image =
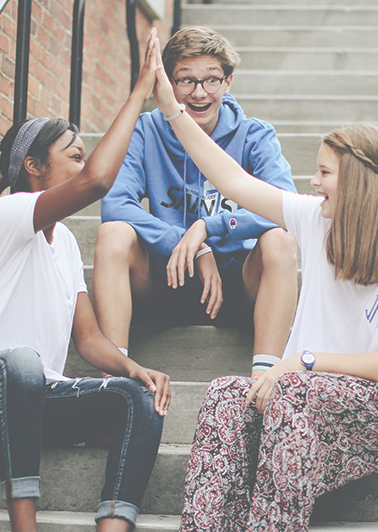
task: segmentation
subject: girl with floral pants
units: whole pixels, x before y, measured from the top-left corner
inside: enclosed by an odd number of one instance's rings
[[[325,373],[291,372],[279,376],[262,417],[257,411],[254,402],[246,407],[245,398],[254,381],[240,377],[225,377],[214,380],[208,390],[200,412],[186,480],[186,496],[180,532],[276,532],[303,532],[307,530],[315,498],[346,483],[376,471],[378,462],[378,385],[371,381],[350,376]]]

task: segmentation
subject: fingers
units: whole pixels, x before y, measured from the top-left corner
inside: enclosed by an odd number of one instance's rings
[[[178,284],[177,269],[178,253],[176,249],[176,247],[169,260],[166,268],[167,272],[167,284],[173,288],[176,289]]]
[[[157,52],[157,30],[156,28],[152,28],[150,32],[149,37],[145,51],[144,62],[146,66],[149,66],[151,57],[155,54],[156,56]],[[157,61],[154,62],[157,64]]]
[[[135,379],[139,379],[151,392],[155,393],[154,406],[157,413],[162,416],[166,416],[170,403],[171,398],[170,377],[164,373],[146,368],[140,367],[136,370],[129,373],[129,377]]]
[[[157,372],[156,373],[155,381],[156,385],[155,400],[155,410],[162,416],[166,416],[167,414],[171,399],[171,395],[170,380],[169,376],[163,373]]]
[[[134,373],[135,372],[130,372],[129,377],[133,379],[137,379],[137,378],[142,381],[151,392],[155,392],[156,390],[156,385],[147,372],[144,368],[140,368],[142,369],[138,371]]]
[[[185,282],[185,272],[188,268],[189,277],[193,277],[194,273],[193,258],[194,260],[194,253],[184,245],[180,242],[173,251],[166,268],[167,272],[167,281],[168,285],[175,289],[179,286],[184,286]]]
[[[196,260],[199,276],[203,284],[203,289],[200,300],[202,304],[207,301],[206,313],[213,319],[216,317],[223,302],[223,298],[222,283],[215,259],[212,253],[208,253],[201,256]]]
[[[178,281],[180,286],[184,286],[185,282],[185,273],[187,265],[188,255],[189,257],[190,251],[188,250],[183,250],[178,253],[177,267]]]
[[[246,397],[246,403],[247,405],[251,403],[253,399],[262,385],[262,379],[260,379],[254,383],[250,389]]]
[[[221,282],[218,273],[212,277],[204,283],[204,288],[201,299],[201,303],[204,303],[207,299],[208,303],[206,310],[206,312],[210,317],[211,319],[215,319],[223,302],[223,294]]]
[[[270,397],[275,381],[275,379],[271,381],[267,376],[267,372],[265,372],[258,380],[254,382],[246,397],[246,404],[249,405],[255,397],[256,404],[256,408],[259,413],[263,413],[265,409],[267,403]]]
[[[157,66],[162,68],[159,68],[159,73],[162,69],[163,73],[162,71],[163,76],[165,73],[163,66],[161,52],[160,46],[160,42],[158,38],[157,37],[156,42],[157,53],[156,62]]]

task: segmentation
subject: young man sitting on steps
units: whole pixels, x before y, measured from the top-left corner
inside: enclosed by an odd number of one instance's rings
[[[129,149],[114,186],[102,202],[102,224],[97,235],[93,284],[95,310],[102,330],[117,346],[128,349],[131,317],[141,314],[145,323],[160,325],[201,324],[232,327],[255,332],[254,354],[269,355],[255,358],[255,362],[262,360],[261,368],[274,357],[281,357],[288,338],[297,300],[296,247],[293,239],[271,223],[246,211],[222,196],[193,163],[174,134],[169,122],[174,117],[165,117],[156,109],[151,113],[142,113],[136,126]],[[290,167],[282,154],[274,129],[270,124],[254,118],[247,119],[238,103],[229,93],[239,57],[229,42],[219,33],[204,27],[191,27],[180,30],[167,43],[163,56],[164,65],[177,99],[202,129],[251,174],[280,188],[294,191]],[[178,279],[175,258],[180,251],[184,234],[193,224],[202,225],[203,242],[196,252],[196,270],[194,275]],[[145,211],[141,203],[142,198],[149,199],[149,212]]]

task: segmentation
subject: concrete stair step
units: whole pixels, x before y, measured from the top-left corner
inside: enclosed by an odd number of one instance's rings
[[[96,532],[96,526],[94,522],[94,514],[87,512],[70,512],[64,511],[60,512],[44,511],[39,511],[37,515],[38,530],[41,532]],[[136,532],[177,532],[179,527],[180,520],[180,516],[152,515],[142,515],[138,517]],[[10,526],[7,512],[3,509],[0,513],[0,532],[10,532]]]
[[[336,27],[347,26],[371,26],[378,25],[378,6],[349,6],[335,5],[331,6],[314,4],[308,5],[264,5],[260,3],[259,5],[233,4],[229,3],[228,5],[216,4],[202,4],[192,5],[188,4],[183,6],[182,15],[184,24],[189,25],[201,24],[204,19],[208,26],[234,24],[246,25],[248,24],[255,25],[300,26],[332,26]]]
[[[313,176],[316,170],[316,160],[318,151],[321,144],[321,136],[317,134],[280,133],[279,132],[278,136],[283,154],[290,164],[292,171],[292,175],[296,181],[297,176]]]
[[[71,449],[46,449],[42,451],[41,474],[42,496],[37,505],[40,512],[73,512],[79,514],[83,512],[95,513],[98,505],[107,453],[107,449],[90,449],[78,446]],[[181,515],[184,492],[184,481],[190,449],[189,445],[182,446],[162,445],[157,458],[141,507],[141,513],[160,515]],[[378,475],[373,475],[352,482],[329,494],[325,494],[316,501],[312,519],[312,523],[349,521],[360,522],[378,522]],[[6,509],[3,501],[0,508]]]
[[[312,123],[323,121],[330,123],[343,121],[356,122],[378,122],[378,95],[374,96],[320,96],[315,93],[304,95],[300,94],[284,95],[279,94],[273,95],[260,94],[256,95],[233,93],[247,116],[253,116],[257,114],[259,118],[272,123],[276,121],[305,121]]]
[[[44,511],[96,512],[100,499],[100,495],[103,483],[107,453],[107,449],[87,448],[80,446],[76,446],[70,449],[43,449],[40,469],[41,479],[41,497],[37,502],[37,510]],[[190,449],[190,445],[180,446],[163,446],[159,451],[151,477],[141,505],[141,513],[176,515],[181,514],[183,504],[184,488],[184,481]],[[0,508],[5,509],[5,502],[1,501]]]
[[[95,532],[96,528],[93,514],[85,512],[78,513],[68,512],[37,512],[38,531],[43,532]],[[141,514],[138,518],[136,532],[178,532],[180,521],[180,516],[152,515]],[[310,526],[309,530],[316,532],[377,532],[378,530],[376,523],[344,523],[323,523]],[[0,513],[0,532],[10,532],[10,526],[7,512],[3,509]]]
[[[370,26],[366,27],[362,26],[349,26],[344,28],[329,26],[310,26],[306,27],[302,26],[268,26],[246,25],[240,26],[228,24],[224,25],[212,25],[213,29],[220,32],[236,47],[258,46],[263,47],[292,47],[297,48],[301,47],[330,48],[341,48],[343,47],[361,49],[377,49],[377,36],[378,26]],[[187,25],[184,21],[183,25]],[[202,21],[203,24],[207,21]]]
[[[344,46],[340,48],[331,48],[313,47],[309,48],[303,47],[299,48],[291,47],[284,47],[240,46],[236,48],[241,58],[241,68],[248,69],[295,70],[299,71],[306,70],[334,71],[353,70],[356,74],[360,71],[376,71],[378,63],[378,48],[360,49],[349,48]],[[236,74],[239,75],[239,69]]]
[[[376,6],[376,0],[342,0],[342,4],[340,0],[325,0],[319,5],[328,6],[334,6],[332,5],[341,6]],[[255,5],[265,5],[262,0],[238,0],[234,3],[240,5],[242,4]],[[207,4],[220,5],[232,5],[231,0],[207,0]],[[282,5],[290,5],[291,3],[286,0],[275,0],[270,2],[266,4],[274,7]],[[312,0],[301,0],[300,4],[298,1],[292,3],[292,5],[300,5],[300,6],[307,5],[311,6],[314,5],[318,5]],[[189,0],[187,3],[188,5],[193,4],[203,4],[205,0]]]
[[[365,122],[373,123],[374,125],[378,125],[378,121],[366,120],[349,120],[344,117],[337,120],[329,120],[325,119],[321,120],[316,120],[286,119],[275,119],[269,120],[269,118],[264,118],[273,125],[278,135],[279,134],[283,133],[286,134],[317,134],[322,135],[336,128],[343,126],[348,126]]]
[[[358,95],[359,97],[368,96],[376,96],[378,89],[378,69],[374,72],[358,71],[360,72],[344,71],[327,71],[326,76],[323,71],[297,71],[287,70],[283,71],[265,70],[237,70],[235,76],[232,86],[232,93],[237,94],[263,94],[266,96],[273,95],[314,94],[318,96],[353,96]]]
[[[172,381],[203,382],[208,382],[216,377],[226,375],[249,375],[251,370],[253,342],[253,337],[241,333],[234,329],[223,329],[207,326],[159,327],[132,326],[130,333],[130,356],[143,366],[152,368],[169,373]],[[72,346],[69,353],[65,373],[69,377],[100,376],[100,372],[82,360]]]
[[[64,220],[65,225],[73,232],[79,244],[81,251],[83,264],[88,265],[93,265],[94,259],[94,253],[97,230],[101,223],[101,217],[98,215],[93,216],[89,215],[74,215]]]

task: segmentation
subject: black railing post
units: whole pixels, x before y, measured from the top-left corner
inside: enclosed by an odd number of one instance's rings
[[[173,24],[171,31],[171,36],[173,36],[181,27],[181,0],[174,0]]]
[[[73,10],[72,35],[71,66],[70,102],[69,117],[69,121],[75,124],[80,130],[81,104],[82,67],[83,55],[84,16],[85,0],[75,0]]]
[[[14,102],[13,121],[17,122],[26,118],[27,114],[28,81],[29,67],[30,34],[31,14],[31,4],[32,0],[19,0],[18,9],[17,37],[16,52],[15,80],[14,95]]]
[[[127,33],[130,45],[131,67],[131,73],[130,92],[132,91],[135,85],[139,75],[140,66],[139,57],[139,47],[136,29],[136,0],[126,0],[126,17]]]

